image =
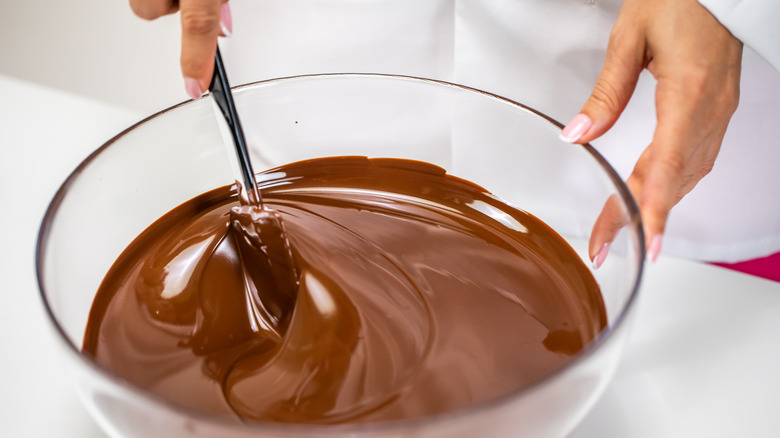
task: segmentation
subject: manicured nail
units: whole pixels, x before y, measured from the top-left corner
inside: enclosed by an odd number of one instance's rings
[[[591,120],[586,114],[577,114],[564,128],[558,137],[563,141],[569,143],[573,143],[580,139],[588,130],[593,125]]]
[[[651,263],[655,263],[661,251],[662,241],[662,234],[657,234],[652,238],[647,254],[647,258]]]
[[[604,244],[596,256],[593,260],[593,265],[594,269],[598,269],[602,265],[606,258],[610,247],[610,242]]]
[[[200,87],[199,83],[195,78],[184,77],[185,88],[187,93],[192,99],[197,99],[199,98],[204,94]]]
[[[226,1],[221,7],[220,14],[220,27],[222,32],[225,37],[232,37],[232,18],[229,5]]]

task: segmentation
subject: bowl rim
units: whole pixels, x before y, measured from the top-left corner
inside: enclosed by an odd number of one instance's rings
[[[114,136],[90,154],[73,170],[55,193],[44,214],[36,241],[35,256],[36,281],[47,318],[73,358],[112,384],[116,385],[138,397],[152,402],[185,417],[230,429],[240,428],[248,431],[293,434],[300,436],[325,435],[341,436],[346,433],[392,433],[440,423],[475,415],[510,403],[518,399],[564,374],[597,352],[622,327],[636,303],[644,270],[644,257],[641,258],[629,297],[611,324],[606,327],[589,343],[569,361],[525,386],[486,401],[461,408],[432,415],[407,419],[360,423],[327,424],[287,423],[239,419],[204,412],[175,403],[113,374],[86,355],[72,342],[59,322],[49,302],[44,284],[44,263],[43,259],[52,222],[70,187],[85,168],[99,155],[115,142],[144,124],[177,109],[197,102],[202,99],[191,99],[166,108],[142,119]],[[442,80],[396,74],[372,73],[318,73],[287,76],[256,81],[231,87],[236,91],[291,81],[315,79],[346,78],[386,79],[424,83],[479,94],[487,98],[507,104],[545,120],[554,128],[563,129],[564,125],[551,117],[533,108],[503,96],[468,86]],[[627,209],[630,220],[627,226],[637,229],[640,254],[644,254],[646,250],[642,221],[636,201],[617,172],[589,142],[581,145],[575,144],[571,147],[582,147],[602,168],[614,186]]]

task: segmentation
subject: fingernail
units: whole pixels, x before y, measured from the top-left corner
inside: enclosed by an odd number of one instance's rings
[[[197,99],[201,97],[203,93],[197,80],[193,78],[185,77],[184,79],[185,87],[187,94],[193,99]]]
[[[229,5],[226,1],[221,7],[220,14],[220,26],[222,32],[225,37],[232,37],[232,18]]]
[[[662,241],[662,235],[657,233],[652,239],[647,252],[647,258],[651,263],[655,263],[661,251]]]
[[[578,114],[564,127],[559,136],[561,140],[568,143],[572,143],[580,139],[588,130],[592,126],[592,122],[588,116],[584,114]]]
[[[593,265],[594,269],[598,269],[602,265],[606,258],[610,247],[610,243],[605,243],[600,250],[596,256],[593,260]]]

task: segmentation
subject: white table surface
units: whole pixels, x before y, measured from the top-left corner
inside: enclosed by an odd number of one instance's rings
[[[572,437],[577,438],[774,437],[780,433],[780,284],[704,264],[663,256],[647,269],[629,344],[615,377],[598,404]],[[34,273],[34,244],[43,214],[56,189],[78,163],[103,142],[144,116],[136,112],[0,75],[0,199],[3,248],[0,254],[0,352],[0,437],[105,437],[80,403],[62,365],[54,335],[42,308]]]

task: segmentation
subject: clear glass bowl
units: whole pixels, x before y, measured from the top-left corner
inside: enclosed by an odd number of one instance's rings
[[[226,150],[210,97],[186,102],[152,116],[121,133],[89,156],[62,185],[45,215],[38,240],[37,273],[42,297],[83,400],[103,428],[113,437],[163,436],[168,437],[365,437],[563,437],[572,431],[594,404],[613,373],[625,343],[627,322],[635,302],[643,267],[645,247],[637,207],[619,176],[592,147],[566,144],[558,140],[561,124],[520,104],[479,90],[426,79],[381,75],[339,74],[302,76],[265,81],[235,88],[234,95],[248,138],[256,171],[308,158],[341,155],[407,158],[435,163],[457,176],[473,181],[512,204],[537,216],[565,237],[590,267],[586,248],[591,229],[608,198],[617,199],[625,225],[610,248],[606,262],[593,273],[602,290],[609,319],[608,327],[569,363],[531,385],[494,400],[457,411],[416,420],[331,426],[258,423],[239,424],[179,407],[112,375],[80,352],[88,314],[98,285],[118,255],[142,230],[166,212],[198,194],[233,182],[232,157]]]

